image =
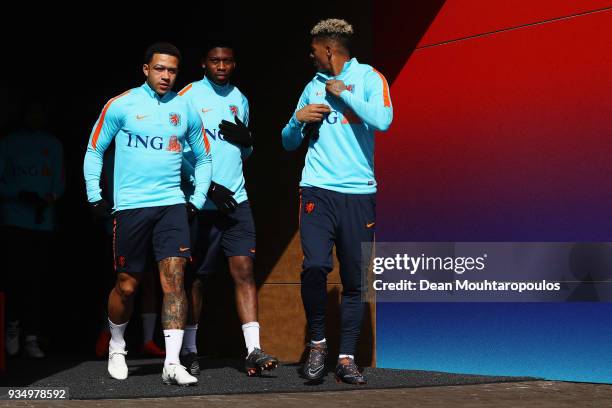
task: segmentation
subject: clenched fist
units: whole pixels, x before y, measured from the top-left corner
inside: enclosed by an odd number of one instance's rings
[[[328,80],[326,83],[326,91],[336,97],[340,97],[340,93],[345,90],[347,89],[347,88],[343,81],[339,80]]]
[[[299,122],[303,123],[307,123],[318,122],[322,121],[325,115],[330,113],[331,111],[330,107],[324,104],[309,104],[304,107],[296,112],[296,118]]]

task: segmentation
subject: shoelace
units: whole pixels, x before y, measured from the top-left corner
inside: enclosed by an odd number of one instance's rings
[[[186,367],[181,364],[169,364],[169,366],[173,366],[177,367],[173,370],[172,369],[173,374],[175,373],[177,368],[180,367],[186,370]]]
[[[345,370],[346,372],[352,376],[361,376],[361,374],[358,369],[355,363],[351,361],[347,364],[342,364],[342,366]]]
[[[266,360],[270,358],[263,350],[259,349],[255,349],[253,352],[253,359],[257,364],[261,363]]]
[[[311,354],[312,358],[311,360],[317,365],[320,365],[324,357],[325,350],[321,348],[311,346],[310,356]]]
[[[171,372],[171,374],[172,378],[176,379],[177,375],[177,369],[180,367],[184,370],[186,374],[190,375],[185,366],[184,366],[180,364],[170,364],[177,367]]]

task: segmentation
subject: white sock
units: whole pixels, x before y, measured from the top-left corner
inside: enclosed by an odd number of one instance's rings
[[[259,330],[260,326],[258,322],[248,322],[250,323],[243,324],[242,327],[244,337],[247,350],[247,355],[251,353],[255,348],[260,348]]]
[[[174,329],[170,329],[166,330],[163,330],[165,341],[166,356],[164,365],[175,364],[180,364],[179,354],[181,349],[184,334],[184,330]]]
[[[125,350],[126,344],[124,338],[124,333],[127,326],[128,322],[123,323],[118,325],[113,323],[109,318],[108,320],[109,324],[109,328],[111,335],[110,345],[110,349],[118,349]]]
[[[312,339],[311,343],[314,344],[320,344],[326,342],[326,340],[324,337],[322,340],[318,341],[313,341]]]
[[[354,355],[343,354],[339,354],[338,360],[339,358],[339,360],[345,358],[349,358],[353,360],[354,360]]]
[[[185,326],[185,328],[182,345],[181,355],[185,355],[189,353],[197,353],[197,349],[196,340],[197,336],[198,324],[193,325],[189,325]]]
[[[143,345],[153,340],[154,331],[156,326],[157,314],[155,313],[141,313],[143,329]]]

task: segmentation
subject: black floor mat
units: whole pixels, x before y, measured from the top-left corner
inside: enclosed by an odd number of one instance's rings
[[[280,392],[332,391],[362,389],[403,388],[412,387],[462,385],[501,382],[527,381],[536,379],[529,377],[505,377],[456,374],[437,372],[374,368],[366,368],[364,373],[368,381],[368,385],[356,386],[336,383],[332,371],[327,374],[322,383],[312,384],[297,376],[298,364],[284,364],[260,377],[247,377],[243,370],[242,362],[235,360],[201,359],[202,372],[197,386],[183,387],[163,385],[160,378],[164,360],[158,359],[128,359],[129,375],[128,380],[120,381],[109,378],[106,369],[107,361],[70,361],[56,357],[40,361],[24,360],[9,365],[9,370],[1,379],[4,386],[68,387],[71,399],[141,398],[148,397],[168,397],[192,395]]]

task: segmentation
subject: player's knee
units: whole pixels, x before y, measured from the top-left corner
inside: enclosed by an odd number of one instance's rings
[[[327,274],[330,272],[331,268],[324,266],[310,266],[312,267],[305,268],[301,274],[301,280],[302,284],[326,285],[327,280]]]
[[[362,285],[358,284],[356,285],[352,285],[344,286],[344,283],[343,285],[342,296],[345,297],[354,297],[361,296],[363,292],[363,290]]]
[[[172,278],[169,278],[165,283],[160,286],[162,286],[162,290],[164,294],[178,294],[184,291],[185,289],[182,281],[183,280],[176,277]]]
[[[129,298],[133,296],[136,292],[138,285],[137,281],[132,279],[119,279],[116,284],[116,289],[119,294],[122,298]]]
[[[168,257],[159,261],[158,266],[162,272],[170,272],[172,273],[179,272],[183,273],[186,267],[187,259],[182,257]]]
[[[159,262],[160,275],[162,290],[165,294],[182,292],[184,289],[184,271],[187,259],[178,257],[165,258]]]
[[[252,265],[247,262],[240,262],[232,264],[232,269],[234,280],[237,285],[249,285],[254,284],[254,277]]]

